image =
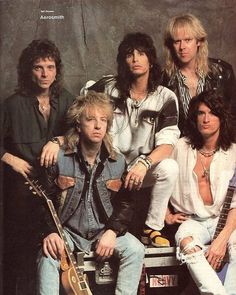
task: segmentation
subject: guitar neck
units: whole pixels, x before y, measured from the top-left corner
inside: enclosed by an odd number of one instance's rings
[[[77,272],[79,272],[79,267],[77,266],[77,262],[71,250],[65,235],[63,228],[61,224],[54,206],[51,200],[47,198],[47,204],[50,211],[52,217],[57,228],[58,232],[60,236],[64,242],[65,251],[66,251],[68,258],[71,264],[71,265],[75,267]]]
[[[219,218],[216,229],[214,235],[213,239],[215,239],[223,229],[226,223],[227,218],[231,203],[234,194],[235,188],[230,186],[229,185],[227,192],[226,197],[224,201],[223,205]]]

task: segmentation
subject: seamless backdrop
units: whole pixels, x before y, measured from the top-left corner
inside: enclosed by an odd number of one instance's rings
[[[116,73],[116,60],[117,48],[124,35],[129,32],[136,31],[146,32],[153,37],[158,53],[160,63],[163,64],[163,35],[165,27],[169,18],[177,14],[189,12],[194,14],[201,19],[208,32],[209,48],[211,57],[221,58],[232,64],[236,73],[236,0],[102,0],[0,0],[0,102],[12,93],[16,86],[17,80],[16,67],[20,53],[33,39],[46,38],[53,40],[60,49],[64,65],[64,74],[65,86],[74,94],[78,94],[83,84],[89,79],[97,79],[106,74]],[[0,198],[0,255],[3,243],[1,227],[2,228],[3,209],[2,198]],[[2,269],[2,263],[0,258],[0,274]],[[0,277],[0,294],[2,285],[1,276]],[[0,174],[0,193],[2,183]]]
[[[155,41],[160,63],[163,64],[163,33],[169,18],[180,13],[191,12],[201,19],[208,32],[209,38],[210,56],[224,59],[233,65],[236,72],[236,0],[113,0],[8,0],[0,2],[1,43],[0,47],[1,57],[1,101],[11,94],[16,85],[16,65],[21,52],[33,39],[42,38],[48,38],[54,41],[61,51],[64,64],[65,82],[70,91],[77,94],[85,81],[89,79],[97,79],[106,74],[116,73],[116,58],[117,48],[125,33],[133,31],[141,31],[150,34]]]

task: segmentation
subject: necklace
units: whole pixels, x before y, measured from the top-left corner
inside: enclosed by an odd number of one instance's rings
[[[147,96],[147,90],[141,91],[142,92],[135,91],[132,89],[130,89],[130,98],[137,104],[139,104],[139,102],[144,100]]]
[[[44,104],[40,103],[39,105],[39,109],[43,112],[45,112],[49,109],[50,105],[51,104]]]
[[[205,157],[210,157],[214,155],[217,150],[218,149],[211,150],[213,151],[207,151],[202,149],[198,151],[200,152],[199,153]]]
[[[49,111],[50,107],[50,99],[48,95],[46,96],[37,96],[37,97],[39,104],[39,109],[41,112],[45,112]]]
[[[199,158],[203,169],[203,173],[202,177],[206,179],[206,181],[208,181],[209,183],[210,179],[210,167],[208,168],[206,168],[205,163],[204,165],[203,161],[201,154]]]
[[[139,91],[141,92],[137,91],[136,91],[131,88],[130,91],[131,93],[135,94],[146,95],[147,91],[148,90]]]

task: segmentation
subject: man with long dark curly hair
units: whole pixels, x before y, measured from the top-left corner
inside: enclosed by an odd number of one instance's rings
[[[114,146],[125,156],[128,167],[127,175],[125,181],[125,186],[132,190],[138,190],[142,187],[152,187],[149,209],[147,215],[145,226],[142,236],[142,241],[146,244],[151,244],[155,246],[169,246],[169,241],[162,236],[160,232],[164,226],[163,219],[157,219],[158,213],[162,212],[164,218],[166,206],[174,185],[177,174],[177,165],[172,159],[168,159],[179,136],[179,130],[177,126],[178,120],[178,112],[177,99],[174,93],[168,89],[159,85],[160,73],[160,67],[157,61],[156,50],[152,39],[149,35],[138,32],[127,34],[119,45],[117,58],[118,68],[118,74],[114,77],[105,77],[90,87],[90,89],[104,91],[109,94],[114,104],[114,116],[112,132]]]
[[[4,164],[4,212],[5,240],[4,247],[5,251],[4,255],[6,259],[4,266],[5,271],[4,282],[6,286],[5,294],[15,294],[16,286],[16,281],[20,274],[26,270],[30,272],[29,263],[32,252],[30,246],[30,241],[37,229],[34,220],[37,220],[37,206],[31,201],[32,197],[24,184],[24,178],[30,176],[41,177],[42,173],[41,167],[51,165],[56,162],[59,146],[62,142],[65,125],[63,121],[67,110],[73,101],[73,96],[66,90],[62,88],[62,64],[59,50],[52,41],[44,40],[34,40],[22,51],[17,68],[18,72],[18,85],[14,94],[5,100],[2,107],[1,136],[1,159]],[[17,280],[24,285],[31,285],[28,280],[22,282],[22,278]]]
[[[173,157],[179,165],[179,176],[170,200],[174,211],[167,210],[166,222],[170,224],[179,223],[179,227],[175,237],[177,245],[177,257],[181,262],[186,264],[201,294],[235,294],[236,286],[235,276],[236,268],[235,262],[236,258],[236,196],[235,192],[236,180],[235,176],[236,154],[236,146],[233,136],[230,114],[226,105],[226,101],[217,92],[209,91],[202,93],[190,101],[189,109],[186,127],[186,137],[182,137],[177,143],[173,153]],[[223,286],[215,271],[219,268],[225,256],[227,250],[229,255],[229,263],[228,268]],[[228,188],[230,182],[230,194]]]

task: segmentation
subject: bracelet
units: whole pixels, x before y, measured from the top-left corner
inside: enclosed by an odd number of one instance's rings
[[[141,163],[145,166],[148,171],[150,167],[149,166],[147,162],[143,159],[138,159],[137,163]]]
[[[140,155],[137,162],[142,162],[140,163],[144,164],[148,171],[151,167],[152,165],[152,159],[149,157],[144,155]]]

